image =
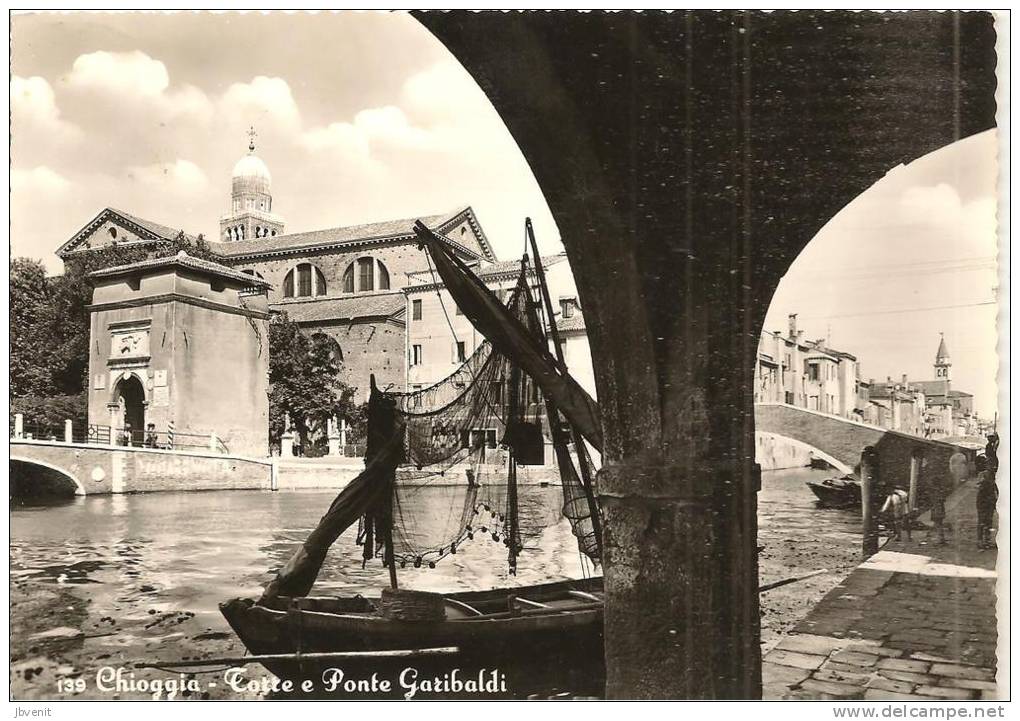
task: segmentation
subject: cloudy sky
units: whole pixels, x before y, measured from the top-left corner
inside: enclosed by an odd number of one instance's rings
[[[288,232],[437,213],[471,203],[500,255],[513,258],[522,248],[524,216],[532,215],[541,244],[553,252],[560,248],[554,223],[528,167],[503,124],[479,88],[438,41],[405,14],[148,14],[19,15],[13,19],[11,100],[13,124],[12,253],[41,258],[56,272],[61,265],[51,252],[107,205],[177,228],[216,238],[219,217],[229,206],[230,170],[247,149],[247,127],[256,125],[258,152],[273,173],[274,209],[286,219]]]
[[[228,208],[230,168],[246,150],[248,125],[258,127],[258,152],[273,173],[274,208],[294,231],[435,213],[471,203],[501,258],[521,253],[524,215],[533,217],[544,253],[560,250],[556,227],[525,161],[482,92],[439,43],[408,15],[375,13],[265,15],[261,14],[25,14],[13,18],[11,104],[13,129],[11,219],[12,254],[41,258],[54,273],[61,269],[53,251],[106,205],[211,238],[218,233],[218,217]],[[786,313],[797,312],[808,338],[829,337],[833,346],[858,355],[866,377],[929,379],[940,332],[944,331],[954,364],[954,386],[975,393],[979,412],[994,413],[996,371],[994,301],[996,137],[989,131],[894,170],[832,220],[796,261],[773,300],[766,329],[786,329]]]

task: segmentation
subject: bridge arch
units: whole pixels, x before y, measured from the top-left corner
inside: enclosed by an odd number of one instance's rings
[[[83,496],[87,495],[85,487],[76,475],[68,469],[59,466],[42,460],[11,455],[9,459],[10,481],[10,497],[42,495],[64,495]],[[18,464],[26,470],[30,468],[45,469],[40,480],[29,480],[24,478],[24,474],[16,473]],[[32,483],[43,483],[44,488],[32,487]]]
[[[823,460],[843,474],[854,474],[856,469],[842,460],[819,448],[809,443],[797,438],[772,430],[764,431],[760,430],[755,433],[765,436],[782,440],[783,442],[802,450],[809,452],[812,456]]]

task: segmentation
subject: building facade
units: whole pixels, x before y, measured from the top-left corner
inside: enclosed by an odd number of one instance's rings
[[[755,403],[784,403],[817,411],[854,419],[863,419],[863,411],[860,405],[861,384],[857,358],[852,354],[828,347],[826,339],[806,340],[803,331],[797,328],[797,314],[790,314],[787,333],[763,331],[759,338],[755,385]]]
[[[227,267],[181,254],[177,256],[145,261],[98,271],[91,275],[95,285],[90,310],[90,342],[88,408],[90,427],[109,427],[113,442],[164,447],[201,447],[248,456],[265,456],[268,452],[268,307],[265,283]]]

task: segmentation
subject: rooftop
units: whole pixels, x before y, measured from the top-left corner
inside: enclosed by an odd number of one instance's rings
[[[557,329],[561,332],[578,332],[586,330],[586,326],[584,316],[579,313],[569,318],[561,318],[557,320]]]
[[[244,256],[359,244],[390,240],[406,240],[415,238],[413,227],[416,221],[420,220],[429,228],[441,233],[446,225],[465,215],[481,238],[480,243],[485,257],[492,257],[492,251],[474,219],[470,206],[446,213],[338,227],[231,242],[217,242],[208,244],[217,254],[233,258]],[[463,245],[452,239],[446,238],[452,247],[469,256],[479,257],[479,253],[474,249]]]
[[[386,293],[377,293],[362,295],[317,298],[313,300],[297,300],[272,304],[273,310],[285,312],[290,320],[299,323],[332,321],[333,320],[352,320],[362,318],[385,318],[397,316],[404,311],[406,300],[401,291]]]
[[[469,266],[478,278],[484,280],[515,279],[520,271],[521,261],[519,260],[501,261],[473,266]],[[409,288],[413,286],[435,284],[442,285],[442,281],[437,274],[427,270],[413,272],[407,274]],[[566,260],[565,254],[561,253],[556,255],[542,257],[543,268],[547,269]],[[533,265],[529,265],[529,275],[534,275],[535,271]]]
[[[241,282],[248,286],[254,286],[264,288],[271,288],[270,284],[262,279],[214,262],[188,255],[185,251],[181,251],[176,255],[148,259],[129,264],[105,268],[91,272],[88,276],[97,278],[122,276],[132,274],[138,271],[168,267],[182,267],[223,278],[227,278]]]

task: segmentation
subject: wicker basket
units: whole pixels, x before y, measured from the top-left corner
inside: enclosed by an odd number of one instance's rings
[[[419,591],[387,588],[382,590],[378,611],[381,616],[390,620],[409,621],[441,621],[446,619],[445,601],[442,595],[433,593]]]

